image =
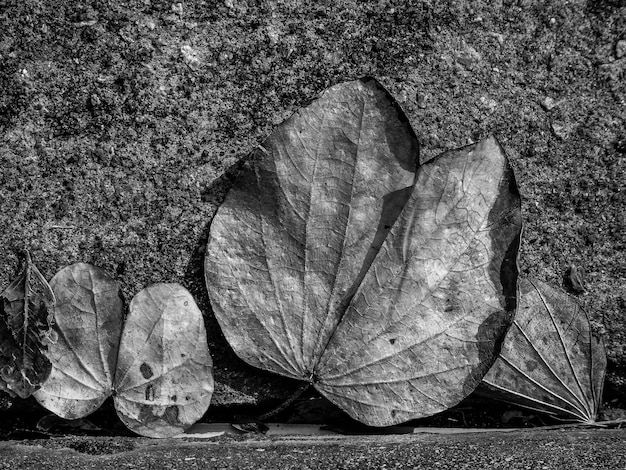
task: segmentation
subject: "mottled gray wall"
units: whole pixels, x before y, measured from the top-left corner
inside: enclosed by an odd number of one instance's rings
[[[495,132],[509,154],[523,195],[524,239],[520,255],[521,271],[560,286],[570,263],[584,268],[586,292],[579,297],[599,330],[605,330],[611,369],[610,386],[621,386],[626,364],[624,239],[626,134],[625,127],[626,9],[622,1],[539,1],[521,0],[437,2],[433,1],[185,1],[85,2],[4,0],[0,4],[0,282],[4,287],[17,270],[16,248],[28,248],[47,279],[65,265],[82,260],[101,266],[122,281],[127,299],[151,282],[178,281],[192,291],[207,319],[217,382],[215,403],[255,403],[266,397],[280,397],[294,390],[294,383],[246,367],[227,347],[212,315],[203,280],[202,262],[209,224],[228,187],[228,168],[251,151],[276,125],[327,86],[366,75],[376,76],[401,103],[423,145],[423,159]]]

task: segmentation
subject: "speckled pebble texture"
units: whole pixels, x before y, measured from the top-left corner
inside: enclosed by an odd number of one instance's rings
[[[154,282],[179,282],[192,292],[205,316],[215,367],[215,404],[253,403],[290,394],[296,384],[244,365],[228,347],[213,316],[204,284],[202,263],[210,223],[236,172],[236,164],[253,150],[277,124],[328,86],[367,75],[378,78],[401,103],[422,145],[424,159],[494,133],[508,152],[522,193],[525,228],[520,257],[521,272],[566,287],[570,264],[582,269],[585,290],[578,295],[598,330],[606,332],[612,390],[623,388],[626,367],[625,268],[624,262],[626,117],[625,56],[626,7],[623,0],[369,1],[226,0],[177,2],[158,0],[126,1],[0,0],[0,287],[5,287],[18,270],[17,250],[27,248],[48,280],[65,265],[80,261],[99,265],[122,282],[126,299]]]

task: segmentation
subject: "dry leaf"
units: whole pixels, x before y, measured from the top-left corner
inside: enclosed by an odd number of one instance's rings
[[[367,424],[379,426],[389,425],[440,412],[458,403],[475,389],[495,359],[497,347],[513,317],[517,275],[516,258],[521,227],[520,201],[512,171],[500,146],[493,137],[479,143],[445,153],[420,168],[412,196],[387,238],[316,367],[317,389],[354,417]]]
[[[517,270],[515,264],[520,228],[519,198],[510,166],[495,139],[448,153],[420,168],[414,190],[419,146],[405,116],[382,86],[369,78],[332,87],[276,129],[237,180],[212,222],[205,264],[206,280],[214,311],[228,341],[239,356],[254,366],[310,382],[322,393],[355,418],[372,425],[383,426],[431,414],[454,404],[472,391],[493,361],[494,345],[508,325],[514,306]]]
[[[215,313],[229,342],[239,356],[252,365],[296,378],[305,378],[310,374],[359,282],[402,206],[408,197],[418,159],[418,143],[405,117],[388,94],[376,81],[353,82],[333,87],[307,108],[302,109],[275,130],[263,146],[270,153],[257,152],[255,164],[244,169],[213,221],[205,266],[207,284]]]
[[[112,394],[120,419],[132,430],[149,437],[168,437],[180,433],[200,418],[208,408],[213,387],[211,362],[202,315],[188,291],[176,284],[156,284],[143,290],[132,300],[129,314],[123,327],[123,305],[119,283],[95,266],[80,263],[64,268],[50,281],[59,299],[56,330],[59,340],[49,345],[49,356],[54,367],[50,377],[35,395],[36,399],[49,410],[66,419],[82,418],[95,410]]]
[[[55,302],[55,297],[49,285],[32,261],[27,251],[24,269],[16,279],[0,294],[2,313],[0,317],[0,389],[23,398],[30,396],[50,374],[51,366],[45,355],[45,348],[42,343],[49,333],[52,313]]]
[[[61,269],[52,279],[50,284],[55,293],[57,300],[54,329],[57,339],[48,345],[48,357],[53,366],[52,373],[41,389],[34,394],[36,399],[49,410],[66,419],[78,419],[95,411],[111,394],[121,332],[124,316],[124,303],[121,295],[120,284],[100,268],[84,263],[78,263]]]
[[[485,377],[479,390],[481,394],[531,408],[551,415],[559,419],[591,423],[595,421],[601,401],[606,365],[606,356],[603,343],[592,334],[588,318],[576,299],[562,291],[537,280],[520,279],[518,299],[519,304],[513,325],[505,338],[499,358]]]
[[[182,432],[201,418],[208,408],[213,390],[212,360],[209,354],[203,317],[190,293],[179,284],[153,284],[138,293],[132,300],[122,336],[114,385],[116,392],[115,407],[122,421],[134,432],[148,437],[169,437]]]

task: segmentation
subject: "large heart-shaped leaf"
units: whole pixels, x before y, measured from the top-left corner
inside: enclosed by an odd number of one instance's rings
[[[51,366],[45,354],[44,341],[50,331],[50,324],[55,301],[54,294],[47,282],[32,261],[27,251],[24,268],[19,275],[0,295],[0,390],[25,398],[32,394],[50,374]]]
[[[124,325],[123,306],[119,283],[95,266],[79,263],[62,269],[52,280],[51,285],[59,299],[55,317],[58,340],[48,345],[48,355],[53,366],[50,377],[34,395],[43,406],[63,418],[77,419],[94,411],[112,394],[120,419],[133,431],[151,437],[166,437],[179,433],[199,419],[208,408],[213,387],[211,359],[208,350],[202,315],[188,291],[176,284],[156,284],[141,291],[131,302],[130,312]]]
[[[506,336],[499,357],[484,379],[479,391],[484,395],[539,410],[560,419],[590,423],[595,421],[601,401],[606,364],[606,356],[603,343],[592,334],[588,318],[576,299],[562,291],[537,280],[521,279],[519,283],[518,306],[513,325]]]
[[[493,361],[495,346],[510,322],[515,304],[516,256],[521,225],[519,198],[513,175],[502,149],[493,138],[443,155],[413,173],[417,164],[417,142],[402,112],[376,81],[362,80],[333,87],[276,129],[235,183],[212,222],[205,264],[206,282],[217,319],[236,354],[254,366],[313,383],[319,391],[357,419],[372,425],[387,425],[435,413],[457,403],[474,389]]]

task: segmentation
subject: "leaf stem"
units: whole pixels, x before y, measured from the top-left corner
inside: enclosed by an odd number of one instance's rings
[[[265,421],[270,418],[280,413],[286,409],[308,390],[311,385],[311,382],[304,382],[301,386],[297,388],[293,394],[282,403],[278,406],[257,417],[259,421]]]

